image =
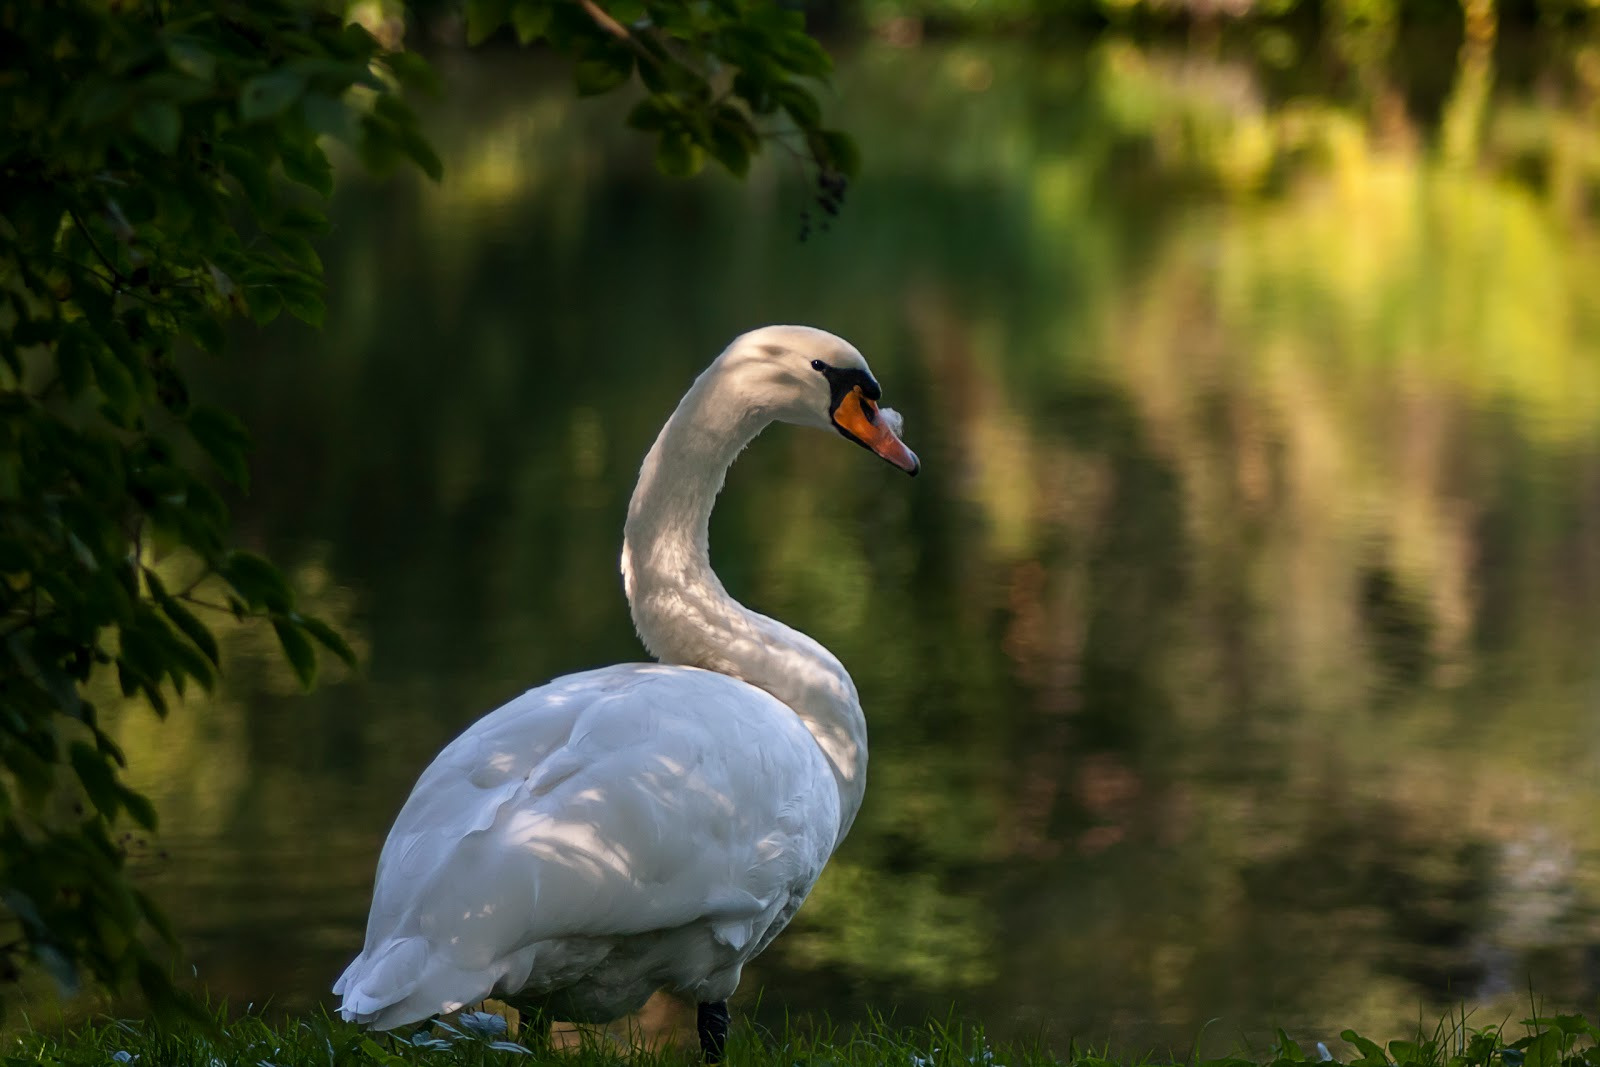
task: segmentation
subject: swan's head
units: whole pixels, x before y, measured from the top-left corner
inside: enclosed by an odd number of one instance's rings
[[[829,332],[805,326],[768,326],[743,335],[735,340],[718,360],[726,374],[733,376],[751,407],[762,410],[775,420],[835,431],[912,475],[918,473],[919,459],[900,439],[902,420],[897,412],[879,405],[882,390],[857,348]]]

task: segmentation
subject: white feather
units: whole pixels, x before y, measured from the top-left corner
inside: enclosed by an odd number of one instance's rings
[[[771,327],[740,338],[698,379],[647,455],[629,513],[623,556],[625,583],[640,634],[662,663],[620,665],[568,676],[531,690],[481,719],[442,751],[421,776],[393,826],[380,856],[364,949],[335,984],[344,1017],[385,1029],[462,1008],[495,993],[541,999],[562,1018],[601,1022],[637,1009],[656,989],[670,988],[704,1002],[724,1000],[737,985],[742,967],[775,937],[797,910],[855,817],[865,785],[866,729],[853,683],[838,661],[812,639],[733,602],[709,568],[705,522],[731,459],[773,418],[827,426],[828,385],[809,365],[816,358],[865,364],[851,346],[829,334],[800,327]]]

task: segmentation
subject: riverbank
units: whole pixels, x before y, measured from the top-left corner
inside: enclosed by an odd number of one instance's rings
[[[1471,1025],[1479,1021],[1469,1012],[1446,1018],[1429,1032],[1380,1041],[1345,1030],[1339,1043],[1302,1045],[1281,1030],[1271,1046],[1201,1061],[1179,1049],[1113,1060],[1102,1050],[1074,1045],[1053,1050],[1036,1045],[990,1045],[981,1029],[948,1023],[904,1029],[878,1025],[848,1030],[810,1027],[777,1034],[736,1024],[727,1061],[735,1067],[1131,1067],[1186,1063],[1196,1067],[1288,1067],[1302,1063],[1326,1063],[1356,1067],[1586,1067],[1600,1062],[1600,1028],[1583,1016],[1567,1015]],[[624,1062],[633,1067],[677,1067],[701,1062],[688,1046],[636,1047],[613,1033],[584,1035],[574,1048],[533,1049],[509,1039],[501,1018],[477,1013],[409,1034],[374,1034],[320,1013],[272,1022],[254,1014],[230,1020],[220,1013],[211,1027],[160,1028],[127,1020],[108,1020],[52,1034],[31,1031],[12,1037],[0,1055],[4,1067],[82,1067],[133,1063],[146,1067],[351,1067],[423,1064],[443,1067],[552,1062],[568,1067],[596,1067]]]

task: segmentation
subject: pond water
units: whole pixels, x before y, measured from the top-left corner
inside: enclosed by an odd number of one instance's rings
[[[1225,1049],[1276,1026],[1329,1042],[1348,1024],[1393,1037],[1465,1000],[1485,1023],[1523,1017],[1529,985],[1552,1006],[1592,1006],[1600,985],[1600,181],[1595,52],[1580,42],[1460,50],[1458,41],[1396,42],[1403,69],[1348,42],[1247,37],[1162,44],[864,46],[843,56],[837,116],[862,139],[869,165],[832,230],[797,241],[804,184],[778,159],[741,184],[716,175],[680,185],[658,178],[612,102],[578,104],[519,54],[439,57],[451,94],[430,109],[447,181],[346,182],[325,252],[332,298],[325,332],[276,326],[207,374],[209,393],[241,411],[257,437],[252,494],[236,506],[242,539],[286,563],[311,604],[354,635],[365,669],[300,696],[259,631],[230,632],[231,686],[163,723],[129,709],[118,725],[137,784],[157,797],[165,833],[141,873],[170,906],[203,983],[217,996],[292,1010],[317,1003],[361,941],[375,855],[415,776],[445,742],[487,709],[555,674],[640,657],[616,574],[621,522],[639,460],[682,390],[734,334],[769,321],[811,322],[847,336],[868,356],[925,467],[914,482],[825,434],[779,427],[739,460],[712,525],[713,559],[732,593],[829,645],[853,672],[871,723],[870,793],[854,831],[790,931],[749,970],[734,1008],[775,1026],[784,1018],[959,1015],[1001,1037],[1106,1042],[1122,1050]]]

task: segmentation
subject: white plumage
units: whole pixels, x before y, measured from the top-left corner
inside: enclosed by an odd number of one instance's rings
[[[629,511],[622,556],[625,582],[637,630],[660,664],[625,664],[563,677],[523,694],[480,720],[444,749],[420,777],[381,851],[364,949],[335,984],[344,1017],[386,1029],[458,1009],[491,995],[516,995],[568,1020],[605,1021],[635,1010],[662,987],[712,1005],[734,992],[742,967],[788,924],[854,819],[865,785],[866,728],[854,685],[838,661],[811,638],[738,605],[710,569],[705,526],[728,464],[773,419],[835,429],[914,474],[917,460],[898,440],[899,416],[879,417],[876,383],[856,350],[836,336],[804,327],[767,327],[738,338],[695,382],[647,455]]]

